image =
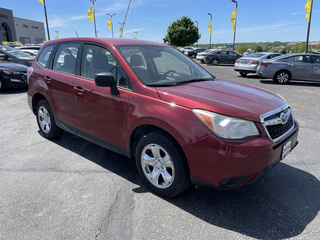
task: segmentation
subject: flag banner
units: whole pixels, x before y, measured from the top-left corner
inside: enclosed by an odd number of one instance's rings
[[[108,21],[107,20],[108,28],[111,32],[112,30],[112,18],[111,17]]]
[[[208,26],[208,31],[210,35],[211,33],[211,29],[212,19],[210,19]]]
[[[231,19],[231,24],[233,27],[233,31],[235,31],[236,24],[237,12],[237,8],[232,12]]]
[[[39,0],[39,2],[42,2],[40,3],[44,4],[44,0]]]
[[[137,39],[137,33],[134,37],[134,39]]]
[[[58,39],[58,33],[55,37],[55,39]]]
[[[304,7],[306,10],[306,15],[305,16],[309,23],[310,19],[310,14],[311,10],[312,0],[307,0],[307,1]]]
[[[94,5],[92,5],[92,7],[88,10],[86,14],[87,14],[87,18],[90,19],[94,24]]]
[[[123,27],[124,26],[120,26],[120,27],[119,31],[122,36]]]

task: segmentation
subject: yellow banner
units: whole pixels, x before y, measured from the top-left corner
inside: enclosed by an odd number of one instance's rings
[[[42,2],[40,3],[44,4],[44,0],[39,0],[39,2]]]
[[[304,7],[306,10],[306,15],[305,16],[309,23],[310,19],[310,14],[311,10],[312,0],[307,0],[307,1]]]
[[[208,30],[209,34],[211,34],[211,30],[212,20],[211,18],[208,25]]]
[[[231,24],[233,27],[233,31],[235,31],[236,25],[237,12],[237,8],[232,12],[231,19]]]
[[[112,18],[111,17],[108,21],[107,20],[108,28],[111,32],[112,30]]]
[[[90,19],[94,24],[94,5],[92,5],[92,7],[88,10],[86,14],[87,14],[87,18]]]

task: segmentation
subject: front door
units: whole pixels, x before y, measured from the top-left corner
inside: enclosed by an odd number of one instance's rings
[[[75,103],[75,108],[77,115],[76,121],[77,135],[117,152],[124,153],[127,124],[128,102],[131,92],[128,80],[123,70],[109,50],[102,47],[90,44],[85,44],[83,48],[80,77],[75,78],[74,85],[76,94]],[[99,87],[95,85],[94,78],[95,74],[103,72],[112,72],[117,82],[120,95],[112,95],[109,87]]]

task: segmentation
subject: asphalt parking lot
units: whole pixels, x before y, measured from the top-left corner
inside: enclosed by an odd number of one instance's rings
[[[142,185],[133,161],[125,157],[109,151],[65,132],[60,140],[49,141],[40,136],[35,117],[31,112],[27,103],[26,89],[13,90],[0,94],[0,239],[144,239],[319,239],[320,231],[320,200],[319,196],[320,188],[320,128],[319,124],[320,92],[320,83],[300,82],[293,82],[287,85],[277,85],[270,79],[262,79],[254,75],[249,75],[245,78],[233,71],[233,67],[225,65],[221,66],[202,65],[215,76],[267,89],[277,93],[284,97],[291,106],[295,118],[300,122],[299,144],[288,156],[260,181],[253,185],[232,191],[221,191],[204,187],[193,187],[174,199],[163,199],[152,194]]]

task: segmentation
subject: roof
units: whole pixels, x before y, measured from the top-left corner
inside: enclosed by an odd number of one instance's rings
[[[74,37],[72,38],[64,38],[50,41],[45,43],[45,45],[46,45],[57,42],[77,41],[81,41],[94,42],[104,44],[108,43],[115,46],[120,45],[152,45],[167,46],[166,44],[148,41],[142,40],[133,39],[115,38],[105,38],[85,37]]]

